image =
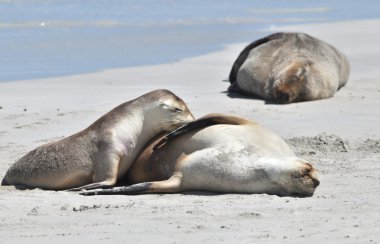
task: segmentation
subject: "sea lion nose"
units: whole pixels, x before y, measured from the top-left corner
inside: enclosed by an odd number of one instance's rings
[[[319,186],[320,182],[318,179],[314,178],[312,178],[312,180],[314,187],[315,188]]]
[[[189,110],[188,120],[191,121],[195,119],[195,118],[191,112]]]
[[[288,93],[278,92],[277,96],[280,102],[285,103],[287,103],[288,102],[290,97]]]
[[[319,186],[320,182],[316,173],[316,171],[311,164],[307,163],[306,162],[307,167],[308,175],[311,179],[314,187],[315,188]]]
[[[314,188],[318,187],[320,183],[317,173],[314,167],[309,163],[307,163],[303,162],[301,168],[302,166],[301,175],[302,176],[306,176],[310,177],[311,181],[312,181],[313,187]]]

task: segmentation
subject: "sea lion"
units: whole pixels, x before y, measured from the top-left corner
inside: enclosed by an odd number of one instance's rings
[[[194,119],[192,114],[183,100],[167,90],[155,90],[118,106],[100,118],[84,130],[61,140],[43,145],[30,152],[20,159],[10,167],[3,180],[2,185],[23,185],[48,189],[58,190],[74,188],[73,190],[88,189],[113,186],[119,178],[125,174],[135,158],[149,140],[161,132],[175,129],[181,125]]]
[[[170,193],[174,193],[197,190],[230,193],[259,193],[276,194],[282,196],[294,195],[311,196],[319,184],[316,172],[312,165],[305,160],[297,157],[282,138],[260,125],[256,122],[237,117],[215,114],[211,114],[181,127],[167,136],[157,138],[142,151],[127,173],[127,179],[133,185],[106,189],[86,191],[79,193],[85,195],[110,194]]]
[[[349,62],[346,56],[331,45],[325,42],[303,33],[277,33],[265,37],[256,41],[245,47],[236,60],[233,65],[229,76],[229,80],[231,84],[227,91],[232,92],[240,92],[247,95],[258,97],[278,103],[288,103],[314,100],[332,97],[338,89],[345,85],[348,79],[350,70]]]

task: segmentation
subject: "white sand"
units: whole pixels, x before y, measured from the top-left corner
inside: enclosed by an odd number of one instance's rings
[[[320,171],[321,184],[312,198],[297,198],[263,195],[240,195],[184,194],[129,196],[107,196],[85,197],[73,193],[36,190],[16,190],[12,187],[0,187],[0,242],[63,243],[69,241],[80,243],[107,241],[117,243],[192,243],[200,241],[213,242],[238,243],[259,242],[319,243],[324,242],[377,243],[380,239],[380,125],[380,44],[379,19],[336,23],[296,26],[291,26],[272,31],[294,30],[303,31],[331,43],[348,55],[352,68],[350,81],[331,99],[286,105],[270,105],[261,100],[228,97],[225,92],[229,84],[221,81],[227,78],[232,64],[245,44],[231,46],[222,51],[170,64],[110,70],[98,73],[18,82],[0,83],[0,178],[14,161],[30,150],[42,144],[82,130],[100,116],[117,105],[154,89],[163,88],[171,90],[185,100],[196,116],[214,112],[234,114],[257,120],[286,138],[300,156],[310,159]]]

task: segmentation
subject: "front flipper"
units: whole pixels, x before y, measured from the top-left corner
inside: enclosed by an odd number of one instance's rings
[[[93,172],[93,183],[74,188],[69,189],[69,191],[73,191],[88,190],[99,188],[110,188],[116,184],[119,164],[120,160],[120,156],[115,153],[111,153],[108,148],[101,148],[102,152],[98,154],[94,160],[95,162],[95,166]]]
[[[111,180],[109,181],[105,181],[93,183],[79,187],[68,189],[68,191],[74,191],[89,190],[98,188],[102,188],[102,189],[106,188],[110,188],[115,185],[116,180]]]
[[[116,187],[109,189],[99,189],[80,192],[80,194],[88,196],[93,195],[133,195],[137,194],[158,193],[176,193],[181,191],[180,186],[181,180],[181,176],[173,176],[167,180],[161,181],[140,183],[129,186],[120,187]]]

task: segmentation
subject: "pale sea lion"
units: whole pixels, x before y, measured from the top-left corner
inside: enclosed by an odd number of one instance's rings
[[[254,42],[247,46],[240,54],[234,63],[229,76],[229,80],[231,84],[228,90],[232,92],[236,91],[244,94],[263,98],[278,103],[286,103],[315,100],[332,97],[338,89],[345,85],[348,79],[350,70],[348,59],[344,54],[329,44],[304,33],[277,33],[265,37]]]
[[[74,190],[113,186],[119,178],[125,174],[137,155],[152,138],[161,132],[175,129],[181,125],[194,119],[186,104],[178,97],[168,90],[155,90],[128,102],[121,104],[100,118],[83,131],[58,141],[43,145],[30,152],[20,159],[10,167],[3,180],[2,185],[22,185],[57,190],[78,187]]]
[[[111,194],[169,193],[173,193],[197,190],[230,193],[260,193],[275,194],[283,196],[294,195],[311,196],[319,184],[316,172],[312,165],[305,160],[297,157],[282,138],[255,122],[238,117],[213,114],[194,121],[163,137],[157,138],[142,151],[127,173],[127,179],[132,185],[128,186],[80,192],[84,195]]]

